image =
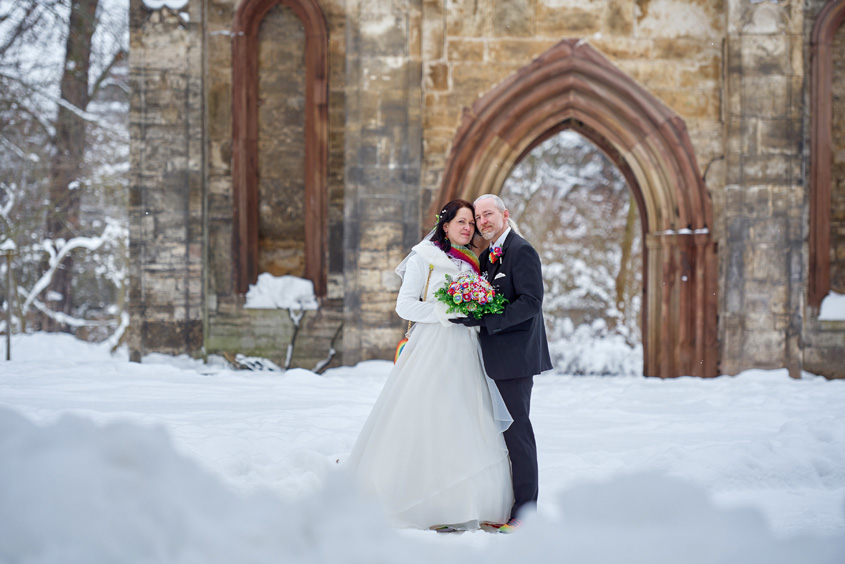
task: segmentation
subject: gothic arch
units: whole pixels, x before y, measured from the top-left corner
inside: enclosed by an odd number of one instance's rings
[[[810,47],[811,51],[810,150],[810,199],[808,303],[817,309],[830,289],[830,249],[831,199],[833,96],[832,92],[833,60],[832,46],[835,35],[845,19],[845,0],[837,0],[828,3],[819,13],[812,31]]]
[[[697,166],[695,155],[683,120],[584,41],[564,40],[491,90],[465,110],[444,173],[443,180],[431,210],[457,196],[472,199],[485,192],[498,193],[515,164],[541,140],[562,129],[573,128],[590,138],[614,160],[628,181],[640,209],[643,231],[644,294],[643,317],[644,374],[665,377],[686,375],[715,376],[718,371],[717,316],[717,276],[716,247],[709,229],[713,225],[711,201]]]
[[[255,283],[258,273],[258,129],[257,125],[258,87],[258,32],[262,19],[273,6],[280,4],[290,8],[304,24],[306,38],[305,56],[305,277],[313,281],[318,296],[325,296],[327,281],[327,208],[328,80],[328,37],[325,18],[316,0],[243,0],[238,7],[234,21],[232,43],[233,119],[232,175],[233,179],[233,248],[234,285],[236,293],[245,293],[250,283]]]

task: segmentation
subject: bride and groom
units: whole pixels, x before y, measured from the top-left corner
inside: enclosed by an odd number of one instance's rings
[[[520,511],[535,507],[538,495],[538,467],[535,441],[529,414],[533,376],[551,368],[542,312],[543,283],[539,256],[532,246],[513,230],[505,204],[495,195],[483,195],[473,203],[457,199],[445,205],[433,232],[416,246],[396,270],[402,281],[395,310],[403,318],[414,323],[408,340],[362,430],[346,464],[362,492],[376,497],[392,525],[450,531],[482,528],[489,531],[512,532],[519,524]],[[483,275],[508,301],[502,313],[485,315],[479,319],[446,312],[447,307],[433,296],[446,282],[446,277],[472,272]],[[470,247],[477,232],[488,242],[478,259]]]

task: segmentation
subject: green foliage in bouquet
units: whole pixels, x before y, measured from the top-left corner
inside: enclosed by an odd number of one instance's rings
[[[461,274],[456,280],[446,274],[446,285],[438,289],[435,293],[435,297],[448,306],[447,313],[459,312],[467,316],[471,315],[477,319],[486,314],[496,314],[504,312],[504,305],[509,302],[494,289],[486,279],[474,273]]]

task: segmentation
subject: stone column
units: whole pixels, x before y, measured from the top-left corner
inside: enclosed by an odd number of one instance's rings
[[[202,34],[200,25],[202,2],[193,0],[178,12],[167,8],[151,10],[139,0],[132,0],[130,7],[130,82],[132,91],[130,110],[130,309],[131,321],[129,341],[131,359],[137,361],[147,350],[170,353],[199,352],[202,347],[202,178],[203,162],[202,139],[203,108],[202,103]]]
[[[795,377],[800,373],[799,341],[803,284],[803,214],[805,197],[800,144],[803,87],[802,14],[798,3],[752,3],[747,0],[729,0],[728,7],[727,75],[724,100],[726,125],[726,247],[723,251],[724,293],[723,371],[732,374],[751,367],[774,368],[787,366]]]
[[[345,161],[346,188],[344,216],[345,286],[343,347],[345,364],[352,364],[361,360],[390,357],[401,334],[402,323],[394,310],[399,281],[393,270],[420,237],[419,195],[421,152],[421,92],[420,37],[421,7],[418,2],[395,2],[388,0],[352,0],[347,3],[347,26]]]

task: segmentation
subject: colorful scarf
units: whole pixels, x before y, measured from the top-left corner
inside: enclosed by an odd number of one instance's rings
[[[468,263],[476,274],[480,274],[480,265],[479,260],[475,253],[468,248],[464,246],[457,245],[453,243],[448,254],[453,257]]]

